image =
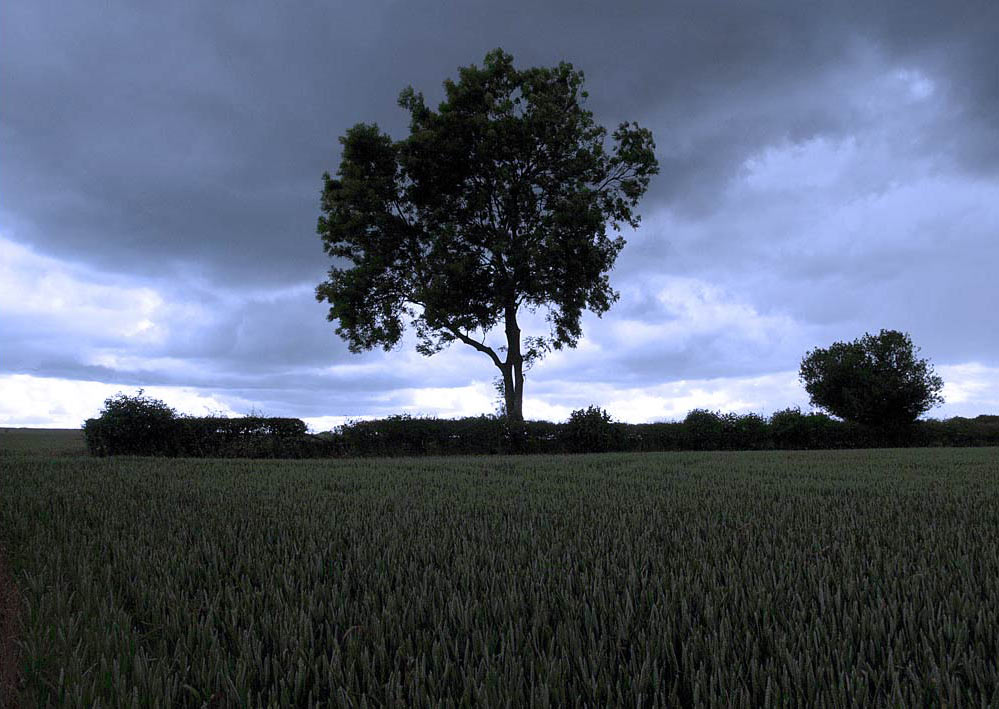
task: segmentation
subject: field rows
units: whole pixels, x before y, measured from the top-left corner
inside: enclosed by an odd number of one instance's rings
[[[0,462],[0,541],[8,550],[22,598],[22,702],[28,706],[387,706],[732,705],[842,706],[852,704],[987,706],[999,703],[999,489],[994,449],[674,454],[339,461],[225,461],[9,457]]]

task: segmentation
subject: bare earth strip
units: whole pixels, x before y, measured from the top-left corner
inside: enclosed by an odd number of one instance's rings
[[[17,698],[19,671],[19,657],[15,640],[19,626],[19,607],[16,588],[13,583],[13,578],[5,558],[2,547],[0,547],[0,707],[17,707]]]

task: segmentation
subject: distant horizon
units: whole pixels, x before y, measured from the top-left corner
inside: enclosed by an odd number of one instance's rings
[[[102,399],[99,405],[76,425],[22,425],[0,424],[0,428],[8,429],[63,430],[81,430],[86,419],[99,416],[104,400],[118,393],[134,396],[141,389],[146,396],[163,401],[176,410],[178,415],[199,416],[219,415],[230,418],[249,416],[270,416],[267,412],[253,412],[225,411],[205,407],[203,411],[189,411],[172,404],[168,400],[156,395],[158,388],[134,387],[121,387]],[[292,414],[281,414],[285,417],[301,419],[315,433],[332,430],[350,421],[383,419],[395,415],[408,415],[414,418],[430,418],[451,419],[489,415],[495,415],[495,411],[448,416],[443,416],[431,411],[404,411],[383,415],[303,417]],[[767,419],[779,411],[798,408],[802,413],[827,413],[809,403],[805,394],[805,404],[795,403],[766,410],[745,409],[741,410],[726,410],[704,406],[694,406],[675,416],[647,419],[631,419],[612,416],[612,420],[624,423],[681,423],[689,411],[700,409],[719,413],[740,415],[755,414]],[[999,408],[992,411],[949,413],[945,415],[939,412],[945,405],[936,408],[921,416],[917,420],[944,420],[957,417],[973,419],[979,416],[999,416]],[[526,420],[562,422],[568,418],[568,414],[558,419],[527,416]],[[602,408],[598,401],[576,408],[585,408],[590,405]],[[90,382],[105,387],[99,382]]]
[[[660,170],[637,208],[642,224],[619,231],[627,242],[608,278],[621,297],[601,318],[585,313],[578,348],[553,352],[527,373],[524,417],[559,422],[576,409],[597,405],[621,421],[676,420],[693,408],[766,415],[788,407],[811,408],[796,371],[807,351],[885,328],[907,332],[944,380],[944,405],[927,413],[932,418],[999,414],[999,328],[994,327],[999,255],[999,98],[993,69],[999,64],[999,4],[970,0],[814,6],[779,0],[762,9],[739,3],[668,2],[654,7],[472,2],[446,7],[420,0],[398,6],[228,8],[184,3],[157,12],[114,1],[98,13],[84,3],[0,3],[2,169],[0,177],[0,427],[77,428],[114,393],[142,388],[185,414],[258,412],[301,419],[318,431],[348,420],[410,413],[452,418],[496,411],[495,369],[487,357],[459,343],[429,359],[417,353],[411,331],[394,351],[352,354],[314,294],[331,265],[316,232],[323,172],[335,173],[342,157],[338,138],[358,122],[374,123],[398,141],[408,135],[408,115],[396,105],[400,91],[410,85],[434,107],[443,97],[442,82],[501,46],[520,69],[569,63],[585,73],[586,106],[603,127],[633,120],[653,133]],[[548,326],[543,311],[522,314],[523,336],[542,334]]]

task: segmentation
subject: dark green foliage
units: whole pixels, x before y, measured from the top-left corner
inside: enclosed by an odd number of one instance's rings
[[[87,446],[92,455],[159,455],[225,458],[297,458],[447,455],[546,454],[639,451],[814,449],[926,446],[999,446],[999,417],[956,418],[945,421],[918,421],[908,426],[886,429],[839,421],[821,413],[803,413],[797,408],[777,412],[768,420],[754,413],[741,415],[694,409],[679,423],[626,424],[612,421],[609,414],[595,405],[574,411],[567,422],[516,421],[495,415],[454,419],[420,418],[404,415],[375,420],[350,422],[333,431],[311,436],[300,419],[248,417],[238,418],[177,416],[160,402],[140,396],[117,395],[109,412],[83,425]]]
[[[686,436],[686,443],[685,448],[691,450],[716,450],[721,447],[725,426],[722,415],[716,412],[712,412],[705,409],[694,409],[689,412],[683,422]]]
[[[338,429],[340,439],[349,453],[371,456],[404,456],[472,452],[494,453],[502,451],[503,432],[499,420],[493,417],[466,418],[453,421],[433,418],[414,418],[408,415],[399,415],[380,420],[351,422]],[[469,440],[474,441],[479,450],[465,451]]]
[[[768,449],[773,447],[767,420],[758,414],[751,413],[743,415],[728,413],[713,412],[703,409],[694,409],[688,413],[682,425],[682,434],[675,449],[690,450],[743,450]]]
[[[559,438],[568,452],[583,453],[618,451],[624,448],[622,429],[612,421],[610,415],[601,408],[592,405],[585,409],[572,411],[567,423],[561,427]]]
[[[182,416],[177,421],[178,454],[188,457],[243,457],[248,458],[307,457],[316,446],[309,446],[306,423],[298,419],[288,418],[241,417],[231,418],[218,416],[200,417]]]
[[[145,395],[141,389],[134,397],[121,392],[106,400],[98,418],[86,420],[83,427],[87,447],[92,455],[175,455],[177,445],[175,423],[177,413],[163,402]]]
[[[695,409],[680,423],[629,424],[610,421],[609,415],[596,406],[575,411],[565,424],[529,420],[518,425],[499,417],[487,416],[459,419],[413,418],[405,415],[379,420],[353,422],[325,435],[330,443],[325,450],[345,456],[381,456],[519,453],[563,453],[625,451],[820,449],[922,446],[980,446],[999,445],[999,417],[957,418],[944,421],[920,421],[902,428],[887,430],[839,421],[821,413],[789,409],[775,413],[769,420],[753,413],[741,415]]]
[[[745,450],[764,449],[772,447],[769,443],[769,427],[767,419],[758,414],[750,413],[740,415],[730,413],[725,415],[723,419],[725,426],[725,435],[728,440],[727,448],[734,450]]]
[[[868,334],[850,343],[838,342],[825,349],[817,348],[809,352],[801,363],[800,378],[815,405],[847,421],[882,428],[895,428],[910,424],[922,414],[944,401],[940,393],[943,386],[942,379],[934,374],[929,362],[916,356],[919,350],[915,348],[908,334],[884,329],[876,336]]]
[[[687,430],[685,424],[681,422],[659,422],[657,423],[629,424],[622,424],[625,434],[626,445],[625,450],[646,452],[661,451],[680,451],[689,449]]]
[[[980,415],[972,419],[961,417],[956,417],[942,421],[933,419],[917,422],[917,429],[920,433],[921,442],[925,445],[950,446],[978,446],[999,445],[999,416],[991,415]]]
[[[332,436],[347,456],[391,456],[518,453],[547,452],[554,447],[558,434],[558,425],[541,421],[511,422],[501,417],[491,416],[469,417],[458,419],[414,418],[407,415],[401,415],[379,420],[351,422],[339,428]]]
[[[967,449],[626,455],[324,461],[219,461],[160,459],[13,460],[0,474],[0,543],[9,553],[23,606],[21,707],[565,707],[991,707],[999,704],[999,602],[999,460],[994,451]]]
[[[83,427],[88,452],[96,456],[126,455],[204,457],[286,458],[309,457],[334,454],[338,450],[327,441],[307,435],[307,425],[299,419],[270,417],[238,417],[211,416],[205,417],[180,416],[163,402],[144,396],[141,389],[135,397],[120,393],[106,401],[100,416],[86,421]]]
[[[804,414],[796,407],[776,412],[770,417],[770,434],[776,448],[791,449],[836,448],[844,446],[838,444],[842,442],[843,436],[838,434],[847,427],[822,413],[812,412]]]
[[[461,67],[457,81],[445,80],[446,99],[434,111],[412,87],[402,91],[398,104],[410,113],[410,136],[397,142],[371,124],[357,124],[343,136],[341,162],[335,178],[325,173],[318,232],[334,265],[316,291],[317,300],[330,303],[328,318],[353,352],[397,346],[407,323],[416,330],[419,352],[430,356],[458,340],[487,355],[502,374],[507,417],[521,422],[524,371],[549,350],[575,346],[581,334],[582,311],[605,313],[617,298],[607,276],[623,246],[624,238],[607,230],[640,223],[635,208],[658,169],[651,132],[624,122],[612,133],[613,148],[606,149],[607,132],[584,107],[583,74],[564,62],[553,68],[515,69],[512,56],[498,49],[487,54],[482,66]],[[550,332],[522,339],[517,317],[521,309],[546,311]],[[504,347],[486,345],[486,333],[501,328]]]

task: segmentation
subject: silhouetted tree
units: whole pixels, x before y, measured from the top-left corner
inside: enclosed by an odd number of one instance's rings
[[[328,318],[353,352],[398,345],[407,319],[418,336],[418,351],[429,356],[458,340],[485,354],[502,374],[507,417],[522,422],[524,370],[551,349],[576,346],[583,309],[602,315],[618,297],[606,277],[625,241],[607,234],[607,226],[639,225],[634,209],[658,169],[651,132],[626,122],[613,132],[613,150],[605,150],[606,131],[584,107],[583,74],[564,62],[553,68],[514,69],[512,57],[499,49],[486,54],[484,65],[459,68],[459,81],[445,80],[446,99],[433,111],[411,87],[402,91],[398,104],[410,113],[410,136],[396,143],[373,124],[356,124],[340,139],[343,149],[336,180],[325,173],[318,231],[334,264],[327,280],[316,288],[317,301],[330,303]],[[551,329],[546,335],[522,338],[517,314],[543,308]],[[504,346],[487,345],[487,333],[502,324]]]
[[[933,407],[944,402],[940,392],[944,383],[933,371],[927,360],[917,358],[918,348],[914,347],[908,334],[883,328],[877,336],[867,334],[851,343],[838,342],[825,349],[815,348],[802,359],[799,375],[814,405],[845,420],[880,427],[890,427],[908,424]]]

